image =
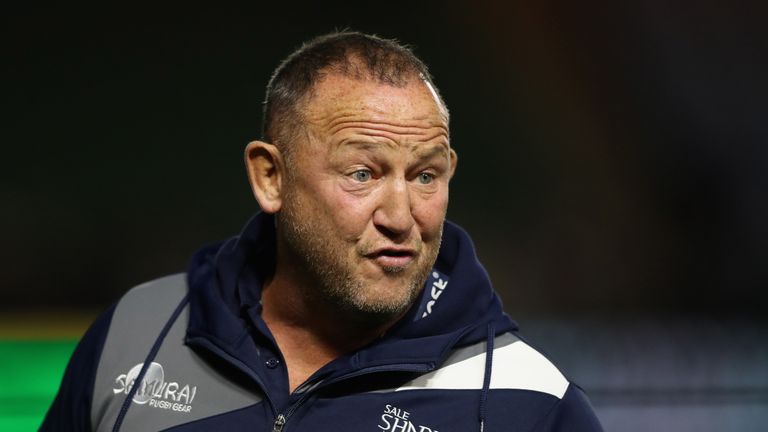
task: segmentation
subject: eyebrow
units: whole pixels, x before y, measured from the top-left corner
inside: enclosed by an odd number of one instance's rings
[[[433,146],[426,150],[418,148],[413,148],[413,153],[417,153],[417,156],[422,159],[429,159],[438,156],[448,155],[449,151],[449,148],[447,144],[442,143]]]

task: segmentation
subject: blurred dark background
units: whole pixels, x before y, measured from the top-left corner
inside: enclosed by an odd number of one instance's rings
[[[10,6],[2,18],[2,171],[1,175],[2,307],[104,307],[133,285],[160,275],[184,270],[188,257],[201,244],[234,235],[257,208],[243,173],[242,152],[246,142],[259,136],[263,89],[275,64],[305,39],[338,28],[350,28],[396,38],[412,45],[430,66],[452,112],[452,142],[461,159],[453,184],[449,217],[467,227],[510,312],[526,314],[661,313],[760,315],[768,303],[768,107],[768,36],[766,7],[730,2],[716,5],[634,0],[621,2],[527,2],[412,4],[357,7],[324,4],[197,10],[157,6],[100,8]]]
[[[0,232],[0,312],[58,308],[101,310],[132,286],[157,276],[184,270],[191,254],[202,244],[234,235],[257,208],[246,181],[241,154],[247,142],[259,136],[263,89],[275,65],[305,39],[336,29],[349,28],[395,38],[412,45],[430,67],[452,113],[452,144],[459,154],[459,170],[453,181],[449,217],[469,230],[508,311],[533,330],[562,336],[572,328],[602,330],[605,350],[634,335],[674,334],[689,342],[705,327],[727,345],[733,333],[746,338],[725,352],[753,352],[745,366],[759,377],[725,383],[747,391],[749,408],[762,413],[768,400],[764,322],[768,296],[768,38],[766,2],[585,1],[580,2],[515,2],[367,3],[355,6],[316,2],[199,10],[166,6],[6,6],[2,19],[2,152]],[[574,359],[572,341],[551,342],[550,350],[577,370],[592,360]],[[641,367],[631,379],[594,389],[597,400],[614,401],[610,387],[647,382]],[[675,346],[688,346],[672,338],[658,364],[667,364]],[[594,331],[572,332],[589,341]]]

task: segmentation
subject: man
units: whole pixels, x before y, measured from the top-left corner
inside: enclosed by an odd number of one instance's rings
[[[465,231],[445,221],[449,184],[458,160],[449,143],[448,112],[424,64],[396,42],[358,33],[335,33],[312,40],[278,66],[267,88],[263,141],[250,142],[245,153],[248,176],[261,210],[237,238],[197,252],[186,275],[168,276],[133,289],[93,325],[74,354],[42,430],[150,430],[207,431],[211,430],[336,431],[500,431],[601,430],[582,390],[567,381],[553,365],[516,335],[516,325],[505,315]]]

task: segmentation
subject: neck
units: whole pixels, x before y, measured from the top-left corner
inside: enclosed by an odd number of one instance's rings
[[[262,291],[262,317],[272,333],[283,355],[288,371],[291,392],[323,366],[333,360],[368,344],[380,336],[398,320],[399,316],[382,323],[362,320],[349,312],[337,310],[321,300],[307,294],[312,289],[295,271],[290,271],[278,262],[273,278],[266,283]]]

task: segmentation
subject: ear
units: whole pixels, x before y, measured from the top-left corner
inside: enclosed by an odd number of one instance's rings
[[[458,161],[458,157],[457,154],[454,149],[450,149],[450,174],[449,178],[452,178],[455,173]]]
[[[282,156],[277,147],[272,144],[259,141],[253,141],[247,145],[244,157],[249,180],[255,197],[264,212],[274,214],[280,210],[282,202],[282,182],[284,167]]]

